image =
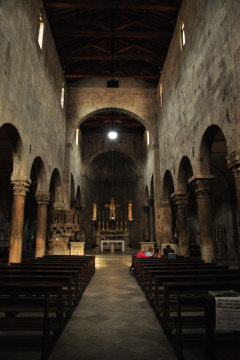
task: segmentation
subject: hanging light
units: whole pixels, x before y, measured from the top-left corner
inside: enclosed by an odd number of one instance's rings
[[[114,140],[118,137],[118,133],[116,131],[112,130],[108,132],[108,135],[109,139]]]

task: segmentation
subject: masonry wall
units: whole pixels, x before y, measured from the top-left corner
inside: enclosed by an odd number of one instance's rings
[[[0,1],[0,42],[1,46],[0,59],[0,124],[9,123],[15,126],[19,133],[23,143],[24,153],[26,160],[26,176],[30,177],[31,166],[35,157],[40,156],[44,163],[49,183],[50,176],[54,168],[58,168],[61,175],[63,174],[65,143],[65,111],[60,104],[61,89],[63,80],[63,75],[49,26],[45,14],[43,13],[45,26],[42,51],[38,43],[39,13],[43,5],[40,0]]]
[[[165,172],[168,168],[176,180],[179,164],[183,156],[188,156],[191,162],[194,174],[196,173],[199,150],[202,137],[205,131],[209,126],[214,124],[220,127],[226,139],[229,153],[239,148],[238,130],[240,115],[239,103],[240,93],[240,29],[239,25],[240,11],[240,2],[236,0],[184,0],[182,6],[160,80],[163,86],[163,105],[158,114],[161,173],[163,177]],[[182,20],[184,22],[186,35],[186,43],[181,52],[180,41],[180,26]]]
[[[132,114],[148,129],[153,133],[155,132],[155,127],[157,112],[156,90],[154,86],[144,81],[137,80],[119,79],[119,88],[107,88],[107,79],[85,79],[72,84],[69,86],[68,127],[68,136],[71,137],[74,130],[77,127],[92,113],[101,109],[112,108],[123,110]]]

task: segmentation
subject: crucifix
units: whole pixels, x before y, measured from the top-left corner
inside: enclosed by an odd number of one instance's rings
[[[110,203],[111,204],[105,204],[104,206],[109,208],[110,212],[110,220],[115,220],[116,218],[116,207],[117,207],[121,206],[119,204],[115,205],[114,198],[115,197],[112,197]]]

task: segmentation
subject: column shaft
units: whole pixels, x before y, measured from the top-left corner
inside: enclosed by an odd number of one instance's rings
[[[20,180],[12,179],[13,189],[13,203],[12,212],[11,229],[10,240],[9,259],[9,263],[20,263],[22,258],[22,243],[23,233],[24,215],[25,199],[30,183],[29,181],[25,180]]]
[[[211,179],[195,179],[197,197],[198,211],[198,220],[199,224],[200,236],[201,256],[204,261],[208,263],[215,261],[214,248],[214,242],[212,228],[212,221],[211,200],[210,196],[211,188]]]
[[[49,199],[49,195],[41,194],[36,194],[36,198],[38,206],[37,221],[36,247],[35,256],[36,257],[42,257],[45,255],[46,251],[46,241],[47,221],[47,207]]]
[[[187,198],[186,194],[176,194],[176,193],[172,196],[176,206],[177,206],[177,227],[178,231],[179,245],[180,255],[187,257],[189,256],[189,240],[187,228],[187,215],[186,211],[187,203]]]
[[[145,231],[145,241],[150,241],[149,230],[149,208],[148,206],[144,206],[144,215]]]
[[[160,230],[161,232],[160,245],[165,244],[171,242],[172,238],[172,216],[171,207],[168,201],[161,201],[160,214]]]

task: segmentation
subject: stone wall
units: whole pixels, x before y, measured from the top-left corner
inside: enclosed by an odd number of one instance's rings
[[[202,137],[206,129],[214,124],[220,127],[226,139],[229,153],[239,148],[238,133],[240,114],[239,104],[240,90],[240,30],[239,26],[240,4],[238,0],[184,0],[182,6],[160,80],[163,87],[163,106],[158,113],[160,154],[160,164],[162,178],[167,168],[171,171],[175,183],[180,162],[183,156],[187,156],[190,160],[193,168],[193,173],[196,175],[199,150]],[[180,26],[182,20],[185,26],[186,43],[181,52],[180,41]]]
[[[41,157],[45,166],[48,183],[53,169],[58,168],[63,175],[65,139],[65,109],[61,108],[60,100],[62,83],[64,79],[54,43],[46,17],[43,13],[45,27],[44,31],[43,46],[41,51],[38,42],[39,18],[40,9],[44,7],[40,0],[13,0],[0,2],[0,41],[1,45],[0,62],[0,125],[7,123],[14,125],[20,135],[23,145],[23,150],[26,161],[26,176],[30,177],[31,168],[33,161],[37,156]]]
[[[77,82],[69,86],[68,131],[69,139],[72,135],[72,132],[91,114],[96,111],[107,108],[113,108],[122,110],[130,113],[133,115],[153,134],[155,133],[155,125],[157,112],[156,91],[155,87],[145,81],[121,79],[119,81],[119,88],[107,88],[107,79],[95,79],[89,80],[85,79]]]

